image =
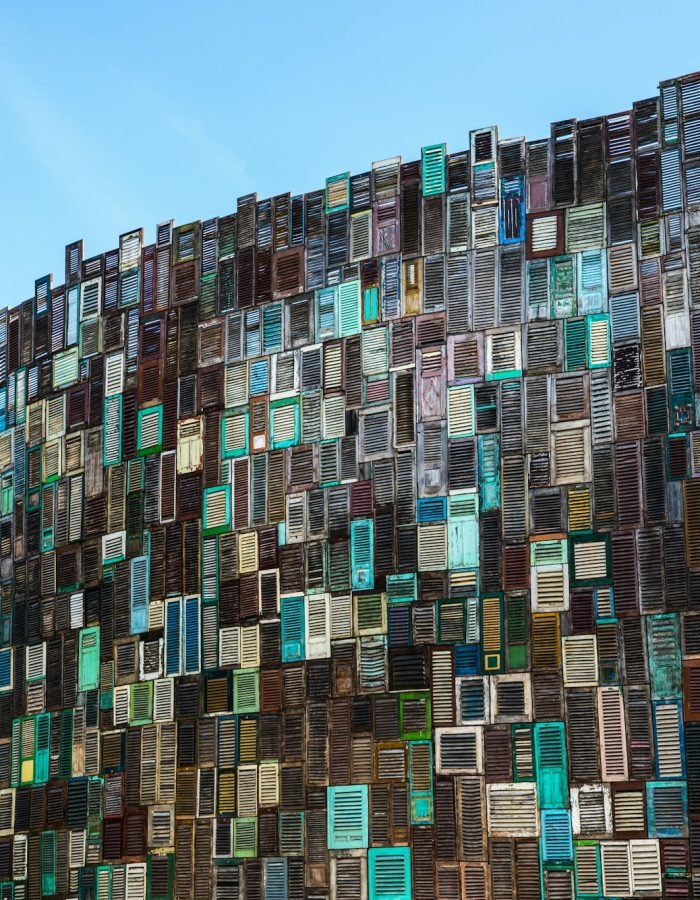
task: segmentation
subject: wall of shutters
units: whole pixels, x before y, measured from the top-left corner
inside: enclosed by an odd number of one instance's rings
[[[700,76],[663,81],[657,95],[613,116],[555,122],[545,140],[502,140],[494,126],[471,131],[466,151],[429,143],[414,162],[384,159],[362,174],[339,173],[305,196],[240,197],[233,212],[204,222],[158,224],[152,244],[140,228],[121,235],[111,251],[86,259],[80,241],[67,246],[64,284],[38,277],[32,299],[0,313],[0,897],[249,900],[506,900],[512,898],[691,897],[700,873],[700,263]]]

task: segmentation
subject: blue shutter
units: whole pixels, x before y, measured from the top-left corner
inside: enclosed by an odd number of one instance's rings
[[[316,294],[317,304],[317,339],[322,341],[336,336],[336,309],[338,290],[336,285],[319,289]]]
[[[184,602],[183,635],[184,653],[183,651],[184,669],[185,674],[200,672],[200,600],[199,596],[186,597]]]
[[[130,565],[131,617],[131,634],[139,634],[148,631],[148,603],[150,590],[149,583],[150,566],[148,555],[132,558]]]
[[[509,244],[525,241],[525,208],[524,185],[522,174],[501,178],[500,237],[500,244]]]
[[[179,675],[181,670],[181,606],[182,602],[180,598],[166,600],[165,652],[165,676]]]
[[[573,861],[573,849],[570,812],[565,809],[550,809],[541,811],[542,835],[542,857],[545,862],[556,863],[565,863]]]
[[[0,691],[11,689],[13,684],[12,678],[13,668],[13,653],[12,648],[4,648],[0,650]]]

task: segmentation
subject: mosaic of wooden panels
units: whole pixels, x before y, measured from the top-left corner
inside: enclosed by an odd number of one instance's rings
[[[472,131],[465,151],[426,146],[419,161],[382,160],[362,175],[335,175],[316,193],[240,199],[233,214],[180,226],[161,224],[151,245],[139,230],[122,235],[117,249],[86,259],[80,242],[67,246],[65,285],[39,278],[33,297],[0,316],[0,900],[57,896],[101,900],[325,900],[521,900],[647,896],[690,898],[700,856],[700,74],[662,84],[659,96],[602,119],[557,122],[545,141],[500,140],[494,127]]]

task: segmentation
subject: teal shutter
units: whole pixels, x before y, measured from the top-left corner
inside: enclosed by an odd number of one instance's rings
[[[267,355],[281,351],[283,347],[283,324],[282,315],[283,305],[280,303],[274,303],[265,307],[263,311],[263,353]]]
[[[411,900],[412,894],[411,871],[411,852],[410,847],[384,847],[368,849],[368,860],[369,900]]]
[[[445,189],[445,169],[446,147],[445,143],[423,147],[421,152],[422,186],[423,196],[429,196],[444,193]]]
[[[678,616],[673,613],[647,616],[647,640],[652,693],[652,699],[659,699],[680,697],[682,689],[680,639],[680,625]]]
[[[368,785],[328,786],[327,808],[328,844],[329,849],[353,849],[366,848],[369,842],[368,837]]]
[[[303,660],[305,656],[305,612],[303,596],[289,596],[280,598],[281,638],[282,663],[294,662]]]
[[[684,838],[688,836],[688,786],[686,781],[666,781],[662,782],[646,782],[648,833],[650,838]]]
[[[360,320],[360,282],[356,280],[342,283],[339,287],[339,331],[341,337],[345,337],[359,333],[361,329]]]
[[[500,442],[499,435],[494,432],[478,436],[479,493],[479,505],[481,510],[485,512],[492,509],[500,509]]]
[[[44,831],[40,837],[41,890],[43,896],[53,896],[56,892],[56,831]]]
[[[474,492],[460,492],[449,497],[448,518],[448,563],[450,569],[461,569],[479,566],[479,536],[478,513],[478,495]]]
[[[79,691],[95,690],[99,685],[100,641],[100,631],[99,626],[82,629],[79,636]]]
[[[51,713],[41,713],[36,716],[35,735],[36,748],[35,753],[34,782],[38,784],[46,783],[49,779],[49,761],[51,730]]]
[[[570,319],[565,321],[565,351],[566,371],[576,371],[586,368],[586,320],[582,318],[578,319]]]
[[[535,728],[535,741],[538,793],[538,801],[541,809],[564,808],[568,803],[568,782],[565,727],[564,723],[554,722],[550,723],[536,723]]]
[[[374,589],[374,521],[370,519],[354,519],[351,524],[351,551],[352,573],[352,590]]]

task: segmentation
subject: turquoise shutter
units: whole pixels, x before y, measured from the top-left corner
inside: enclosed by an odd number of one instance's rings
[[[360,322],[360,282],[355,280],[340,284],[339,289],[339,329],[341,337],[345,337],[359,333],[361,329]]]
[[[149,583],[150,566],[148,556],[133,557],[130,563],[131,634],[139,634],[148,631],[148,603],[150,590]]]
[[[422,186],[423,196],[429,196],[444,193],[445,189],[445,170],[446,148],[445,143],[423,147],[421,151]]]
[[[679,619],[676,614],[670,613],[647,616],[647,640],[652,693],[652,699],[672,698],[681,696],[682,686],[681,674],[680,629]]]
[[[181,668],[181,598],[166,600],[165,648],[165,676],[179,675]]]
[[[352,573],[352,590],[374,589],[374,521],[370,519],[354,519],[351,524],[351,551]]]
[[[411,900],[412,894],[411,871],[411,852],[410,847],[384,847],[368,849],[368,860],[369,900]]]
[[[342,785],[328,787],[327,807],[328,845],[329,849],[353,849],[366,848],[369,842],[368,837],[368,785]]]
[[[36,748],[35,756],[34,782],[40,784],[46,783],[49,779],[49,761],[51,730],[51,713],[41,713],[36,716],[35,735]]]
[[[449,498],[448,525],[448,561],[450,569],[459,569],[479,566],[479,536],[478,513],[478,497],[476,492],[452,494]]]
[[[82,629],[79,636],[79,691],[95,690],[99,685],[100,645],[100,631],[99,626]]]
[[[492,509],[500,508],[500,437],[495,432],[478,436],[479,495],[479,505],[481,510],[485,512]]]
[[[541,809],[562,808],[568,804],[568,772],[567,767],[565,725],[559,721],[550,723],[536,723],[535,728],[535,741],[538,793],[538,801]]]
[[[303,660],[305,656],[305,612],[303,596],[290,596],[280,598],[281,638],[282,645],[281,650],[283,663],[294,662]]]

